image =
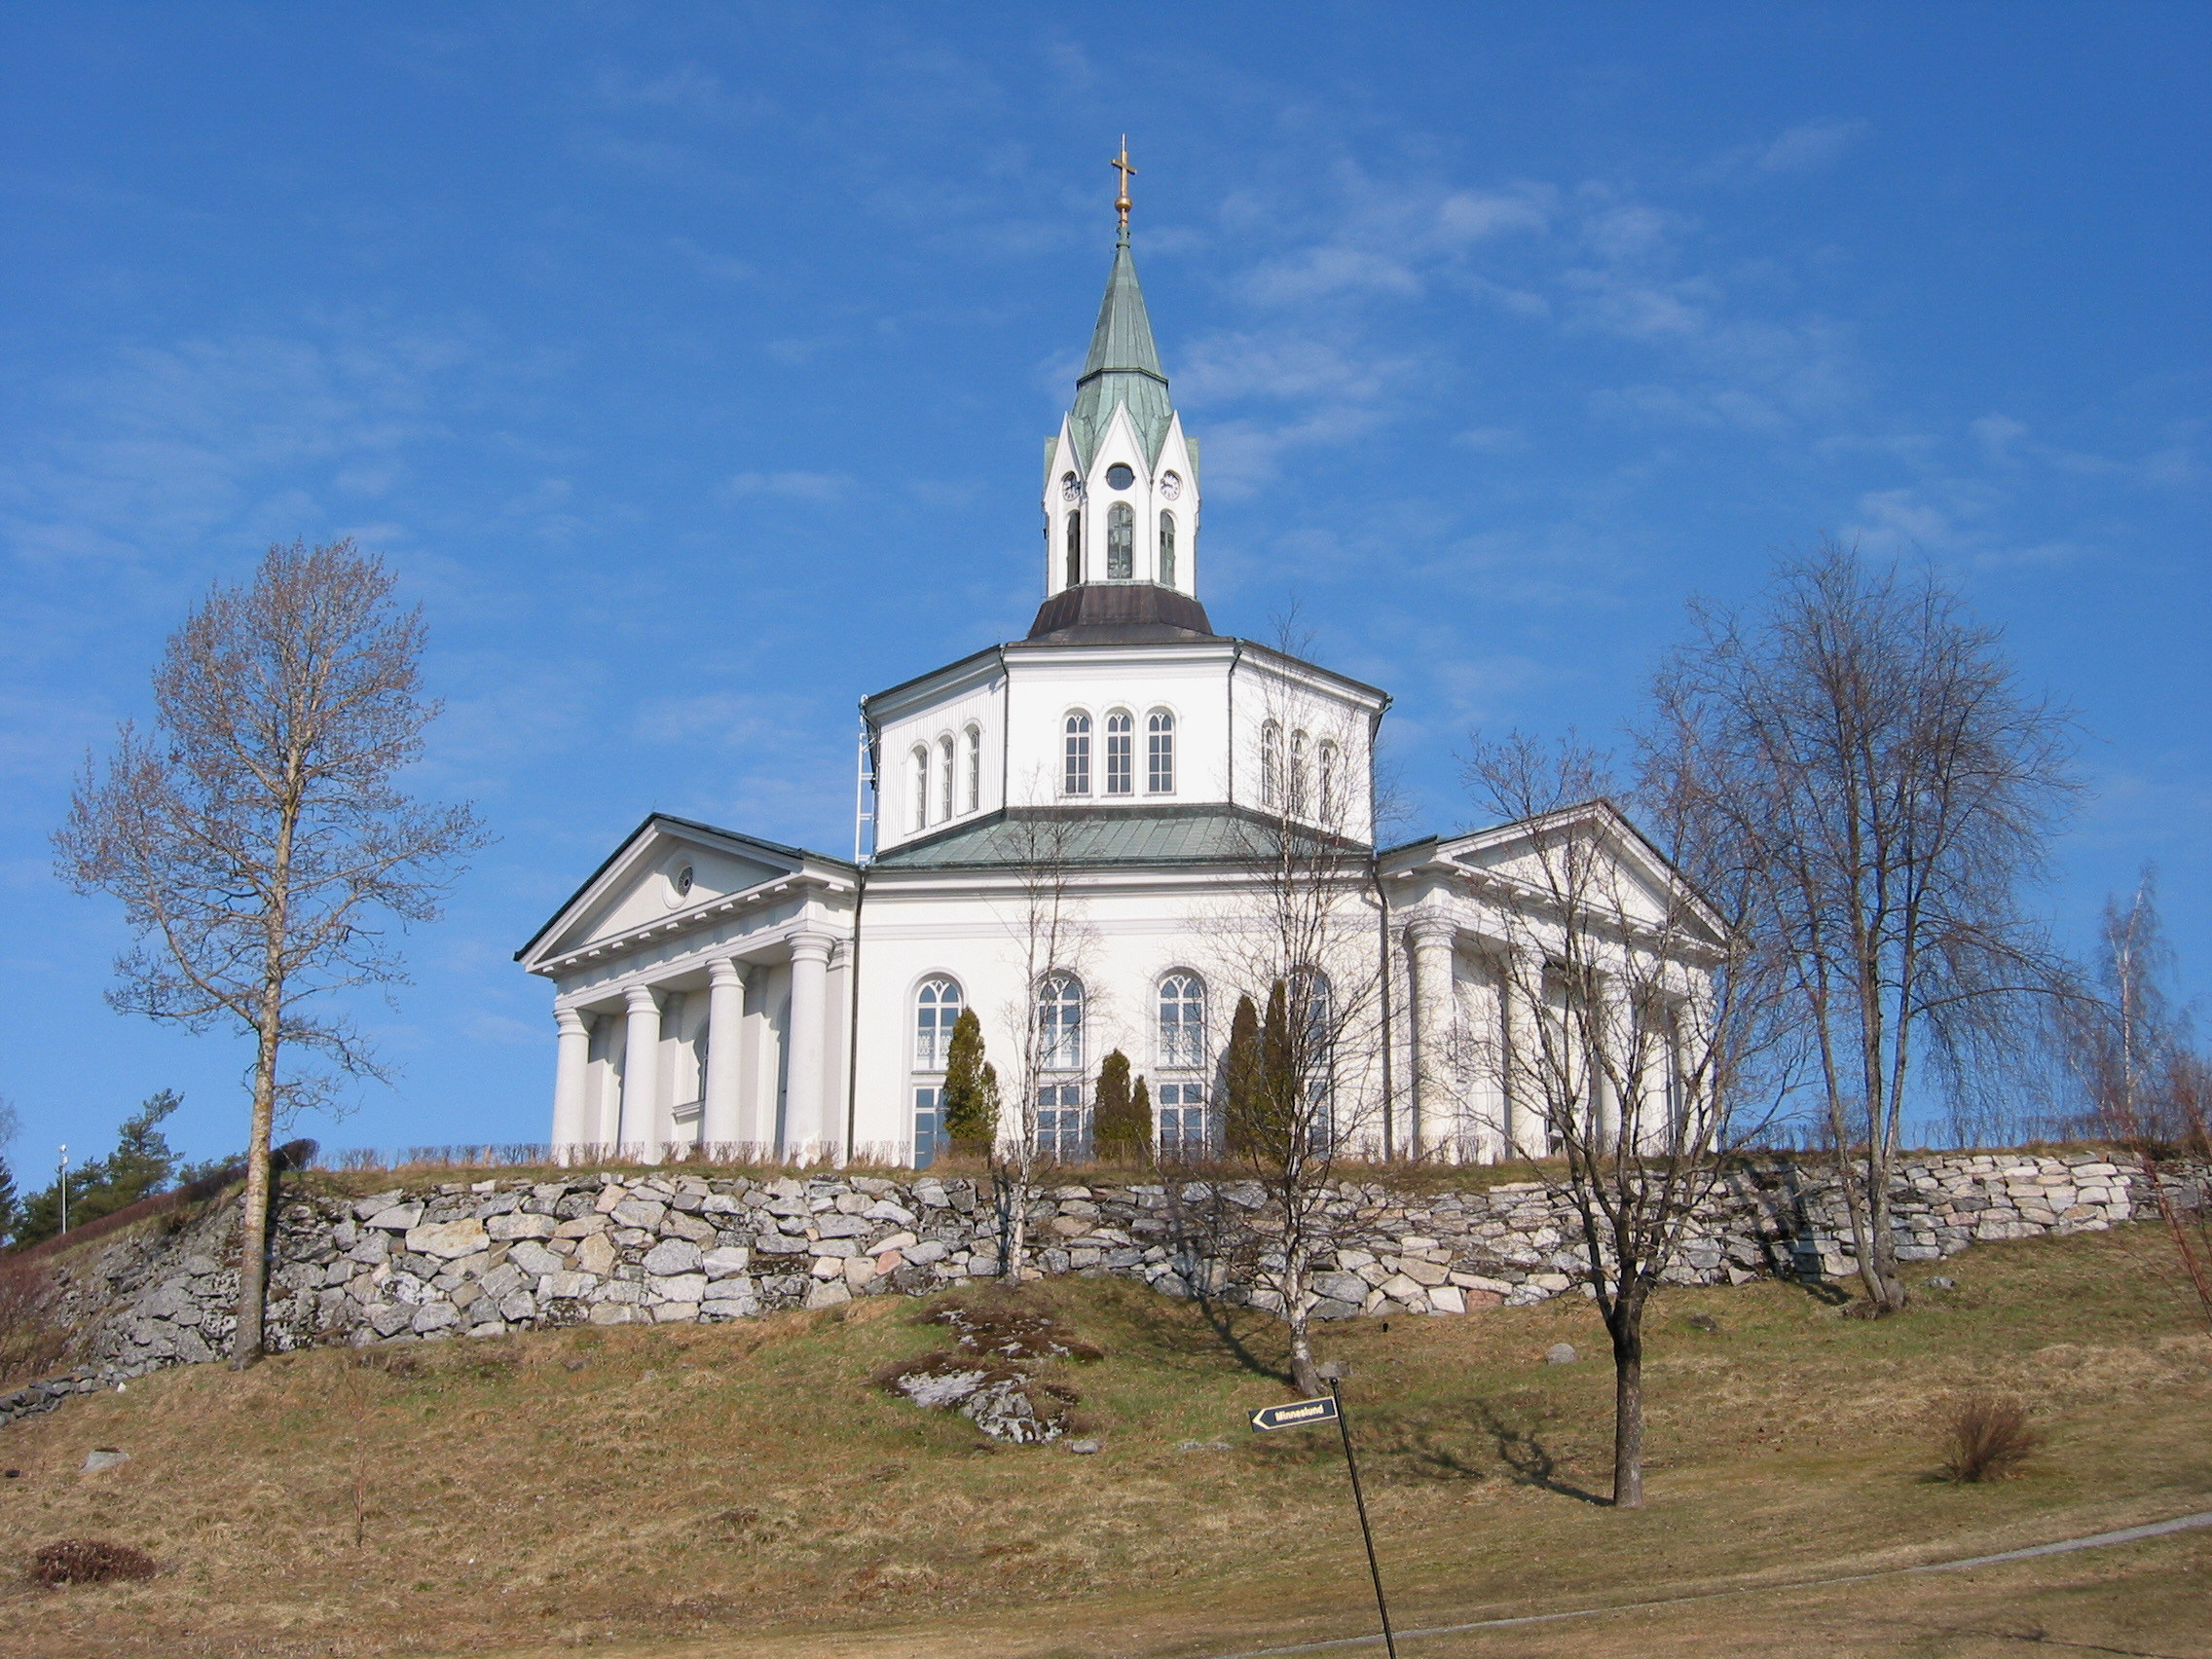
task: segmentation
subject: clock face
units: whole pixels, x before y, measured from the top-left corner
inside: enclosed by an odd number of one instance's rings
[[[1064,475],[1061,484],[1063,499],[1070,502],[1077,500],[1081,494],[1081,485],[1076,473],[1070,472]]]
[[[1170,502],[1178,499],[1182,491],[1182,481],[1177,473],[1170,471],[1161,476],[1160,487],[1162,498]]]
[[[1118,492],[1129,489],[1134,479],[1134,473],[1130,467],[1123,463],[1116,463],[1107,470],[1106,479],[1109,487]]]

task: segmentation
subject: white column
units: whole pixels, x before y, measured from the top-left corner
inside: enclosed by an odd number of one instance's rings
[[[552,1134],[555,1162],[566,1165],[585,1137],[586,1089],[588,1079],[590,1035],[588,1025],[579,1011],[564,1008],[556,1010],[557,1037],[557,1061]]]
[[[1595,1000],[1591,1022],[1596,1041],[1589,1059],[1597,1122],[1594,1126],[1598,1145],[1607,1151],[1621,1149],[1625,1120],[1635,1116],[1637,1102],[1624,1100],[1618,1080],[1607,1071],[1628,1073],[1630,1086],[1635,1087],[1635,1033],[1630,1029],[1629,1014],[1618,977],[1609,974],[1597,977],[1593,992]]]
[[[787,1122],[793,1150],[804,1156],[829,1158],[839,1136],[826,1098],[827,1048],[827,968],[834,941],[827,936],[804,934],[793,938],[789,1060],[787,1070]]]
[[[745,983],[743,972],[732,959],[711,961],[706,1075],[703,1082],[702,1141],[710,1143],[734,1143],[742,1138],[739,1119],[743,1018],[745,1010]]]
[[[1509,1148],[1516,1155],[1541,1159],[1550,1153],[1550,1138],[1542,1078],[1543,1063],[1536,1021],[1540,1018],[1544,980],[1542,957],[1533,951],[1514,951],[1506,966],[1501,983],[1507,1053],[1501,1079]]]
[[[1410,927],[1414,955],[1415,1031],[1414,1109],[1408,1128],[1408,1151],[1416,1160],[1439,1148],[1451,1133],[1454,1068],[1450,1049],[1453,1007],[1453,963],[1454,928],[1441,918],[1422,918]]]
[[[627,1015],[622,1085],[620,1143],[623,1149],[649,1163],[660,1161],[658,1095],[660,1007],[651,989],[635,985],[626,992]]]

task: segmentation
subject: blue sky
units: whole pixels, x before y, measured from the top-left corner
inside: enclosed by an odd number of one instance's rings
[[[1205,447],[1204,595],[1218,628],[1254,635],[1295,596],[1331,665],[1392,689],[1391,738],[1423,830],[1466,820],[1453,755],[1471,728],[1614,731],[1695,594],[1748,598],[1775,550],[1831,533],[1936,566],[2005,628],[2028,680],[2079,705],[2093,796],[2055,853],[2049,914],[2077,934],[2147,857],[2162,865],[2168,921],[2194,984],[2212,983],[2212,744],[2207,743],[2207,62],[2212,13],[2189,6],[0,6],[0,953],[12,1015],[0,1085],[25,1120],[18,1168],[107,1144],[143,1094],[184,1089],[176,1140],[203,1156],[240,1141],[242,1045],[156,1029],[102,1005],[119,917],[54,881],[45,845],[84,750],[146,708],[148,666],[205,584],[241,577],[270,540],[353,535],[387,555],[431,621],[430,682],[447,703],[420,786],[475,801],[500,839],[409,949],[416,981],[368,1013],[404,1080],[306,1129],[335,1146],[542,1137],[552,1056],[548,994],[509,955],[646,810],[659,808],[832,851],[850,849],[855,699],[1025,627],[1036,603],[1039,453],[1069,394],[1112,249],[1110,153],[1125,129],[1137,166],[1137,257],[1178,405]]]

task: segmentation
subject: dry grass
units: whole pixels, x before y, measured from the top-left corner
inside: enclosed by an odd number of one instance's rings
[[[154,1581],[55,1590],[0,1582],[0,1622],[11,1655],[279,1655],[608,1651],[775,1653],[1207,1654],[1366,1631],[1364,1570],[1337,1450],[1323,1435],[1249,1435],[1243,1410],[1285,1396],[1277,1328],[1104,1281],[1055,1281],[1028,1304],[1104,1351],[1080,1377],[1105,1451],[993,1447],[954,1414],[920,1411],[869,1384],[870,1375],[946,1344],[927,1306],[891,1298],[725,1327],[590,1330],[385,1349],[366,1367],[336,1351],[285,1357],[240,1376],[212,1367],[171,1373],[0,1431],[0,1459],[24,1475],[0,1485],[0,1559],[66,1534],[116,1538],[164,1563]],[[1611,1392],[1603,1364],[1543,1364],[1555,1341],[1603,1351],[1595,1316],[1580,1304],[1333,1328],[1387,1577],[1409,1626],[1708,1587],[1768,1584],[2009,1547],[2212,1506],[2212,1351],[2149,1269],[2160,1240],[2126,1233],[1980,1248],[1945,1268],[1961,1284],[1888,1321],[1855,1321],[1788,1285],[1668,1293],[1652,1311],[1649,1508],[1618,1514],[1602,1504]],[[2051,1631],[2194,1629],[2176,1609],[2205,1587],[2206,1536],[2003,1570],[2043,1588],[1974,1604],[1966,1585],[1913,1578],[1871,1593],[1805,1592],[1707,1604],[1693,1622],[1711,1644],[1681,1646],[1675,1622],[1626,1613],[1603,1622],[1630,1652],[1971,1654],[1940,1629],[2046,1613]],[[1924,1437],[1931,1401],[1994,1388],[2031,1402],[2047,1443],[2020,1479],[1971,1488],[1935,1482]],[[1440,1640],[1419,1653],[1616,1651],[1594,1626]],[[93,1443],[133,1454],[111,1472],[76,1472]],[[1780,1641],[1781,1617],[1829,1635]]]

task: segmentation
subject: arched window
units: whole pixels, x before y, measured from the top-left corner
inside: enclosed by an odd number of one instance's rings
[[[942,1074],[947,1064],[952,1032],[962,1011],[963,997],[957,981],[940,976],[924,981],[916,993],[914,1071],[921,1074]],[[941,1076],[917,1077],[912,1086],[914,1139],[913,1162],[917,1168],[928,1168],[947,1145],[943,1116],[943,1088]]]
[[[1263,725],[1261,737],[1261,796],[1263,805],[1272,809],[1281,805],[1282,784],[1282,733],[1278,724],[1271,719]]]
[[[940,772],[941,807],[940,818],[948,819],[955,814],[955,741],[948,732],[940,739]]]
[[[1341,754],[1338,744],[1325,739],[1319,744],[1317,753],[1319,815],[1324,824],[1333,824],[1342,808]]]
[[[1160,1065],[1165,1069],[1198,1069],[1206,1062],[1205,983],[1197,974],[1180,972],[1169,975],[1160,982],[1158,1008]]]
[[[1105,730],[1105,793],[1110,795],[1131,793],[1133,787],[1133,719],[1127,711],[1115,710],[1107,717]]]
[[[956,980],[942,976],[926,979],[916,992],[914,1068],[923,1072],[942,1072],[946,1067],[952,1031],[964,1007],[963,992]]]
[[[1079,511],[1071,511],[1066,515],[1065,541],[1066,585],[1073,586],[1083,582],[1081,515]]]
[[[1163,509],[1160,516],[1158,580],[1161,585],[1174,586],[1176,581],[1176,527],[1174,513]]]
[[[1091,1113],[1085,1100],[1086,1087],[1080,1075],[1084,1064],[1084,992],[1081,982],[1071,974],[1052,974],[1040,984],[1037,1014],[1041,1069],[1055,1076],[1039,1084],[1036,1102],[1037,1151],[1043,1159],[1077,1162],[1088,1158],[1091,1148]]]
[[[1040,985],[1038,1011],[1041,1064],[1044,1069],[1081,1071],[1084,1065],[1085,1034],[1085,993],[1081,980],[1071,974],[1057,973],[1048,976]]]
[[[929,783],[929,760],[926,746],[916,745],[910,758],[911,824],[914,830],[922,830],[927,825]]]
[[[974,813],[979,809],[980,797],[981,754],[982,748],[979,728],[971,724],[966,730],[967,762],[965,799],[965,812]]]
[[[1169,793],[1175,790],[1174,716],[1166,710],[1154,710],[1148,718],[1148,792],[1155,793]]]
[[[1090,718],[1081,710],[1066,715],[1064,725],[1063,793],[1071,795],[1088,794],[1090,791]]]
[[[1110,508],[1108,526],[1108,557],[1107,579],[1121,581],[1131,580],[1133,573],[1133,511],[1126,501],[1116,501]]]
[[[1158,999],[1158,1055],[1161,1075],[1156,1080],[1155,1098],[1158,1114],[1156,1144],[1162,1159],[1199,1159],[1211,1155],[1213,1138],[1208,1115],[1206,1083],[1202,1073],[1207,1051],[1204,981],[1194,974],[1177,972],[1161,980]]]
[[[1291,739],[1288,784],[1290,811],[1302,814],[1307,811],[1309,804],[1309,736],[1304,730],[1294,730]]]

